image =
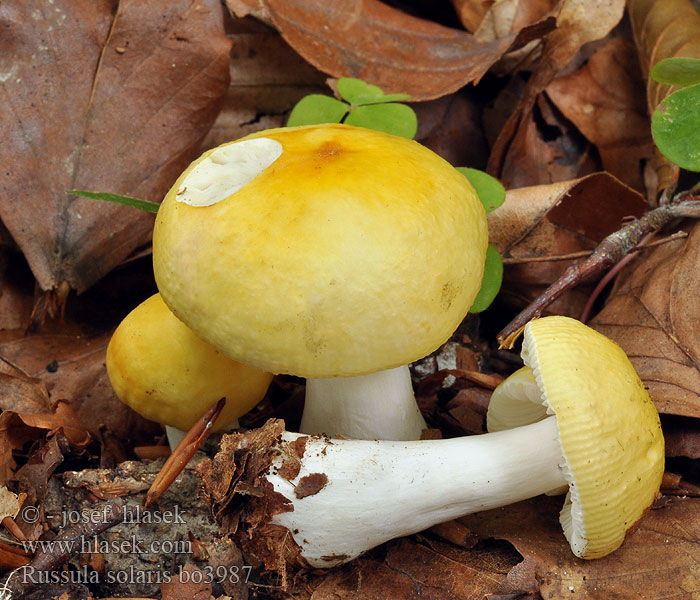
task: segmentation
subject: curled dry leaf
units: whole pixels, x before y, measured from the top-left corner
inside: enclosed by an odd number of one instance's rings
[[[697,518],[700,503],[698,499],[669,500],[662,508],[650,510],[617,551],[605,559],[585,561],[577,558],[572,554],[559,525],[558,514],[562,499],[541,497],[506,507],[469,516],[459,520],[482,539],[493,537],[510,541],[524,558],[535,562],[535,578],[539,583],[539,592],[543,598],[571,598],[591,600],[607,600],[611,598],[652,600],[670,597],[691,598],[699,590],[697,575],[697,541],[700,537],[700,522]]]
[[[215,118],[227,86],[230,42],[223,33],[221,6],[214,0],[161,0],[145,3],[129,0],[76,1],[58,0],[51,3],[33,1],[0,3],[0,13],[0,85],[7,108],[0,113],[0,130],[7,132],[0,148],[0,216],[26,257],[42,290],[52,290],[65,283],[82,292],[150,238],[152,218],[136,210],[67,195],[69,189],[108,191],[159,201],[182,169]]]
[[[4,486],[0,486],[0,522],[6,517],[14,518],[17,514],[19,512],[20,506],[17,495],[11,492]]]
[[[318,69],[335,77],[356,77],[377,85],[388,93],[408,93],[416,100],[432,99],[452,93],[468,83],[478,81],[505,52],[541,36],[552,28],[550,23],[540,24],[489,42],[480,42],[464,31],[448,28],[410,15],[376,0],[366,0],[360,3],[329,3],[322,0],[228,0],[229,8],[238,16],[257,14],[269,20],[295,50]]]
[[[700,288],[700,224],[696,224],[686,240],[665,244],[637,258],[617,284],[604,308],[590,323],[593,327],[617,342],[627,353],[661,413],[700,418],[700,297],[691,291]]]
[[[557,15],[557,26],[545,39],[541,56],[525,88],[516,108],[504,125],[493,148],[489,163],[488,170],[496,176],[500,174],[512,141],[515,137],[533,107],[536,98],[567,65],[585,43],[601,39],[606,36],[621,19],[625,4],[624,0],[562,0],[559,5]]]
[[[678,88],[657,83],[649,77],[650,70],[656,63],[665,58],[680,57],[700,58],[700,16],[690,0],[630,0],[628,12],[643,72],[646,80],[648,111],[651,115],[660,102]],[[678,175],[678,168],[656,151],[653,167],[656,176],[653,181],[656,193],[674,183]]]
[[[112,332],[95,337],[85,335],[65,324],[62,331],[25,335],[22,331],[3,332],[0,336],[0,356],[21,368],[13,371],[11,380],[0,373],[0,385],[4,391],[2,408],[20,413],[24,422],[28,421],[26,414],[51,413],[50,407],[58,402],[54,418],[71,415],[80,422],[80,434],[71,435],[68,429],[66,434],[74,445],[89,432],[100,440],[102,426],[126,443],[151,441],[154,433],[160,431],[159,426],[145,420],[118,400],[108,380],[105,364],[105,352]],[[49,426],[53,421],[49,420],[42,423]]]
[[[606,42],[590,59],[583,68],[573,74],[555,79],[546,89],[547,94],[557,107],[599,151],[603,168],[634,189],[643,190],[643,163],[652,158],[653,150],[649,119],[643,97],[639,93],[642,81],[634,46],[628,39],[617,37]]]
[[[490,241],[505,259],[520,259],[522,263],[505,265],[503,296],[519,306],[525,304],[561,274],[573,261],[540,262],[528,261],[533,258],[554,256],[592,249],[609,234],[619,229],[624,218],[630,216],[641,216],[647,208],[642,196],[607,173],[598,173],[574,180],[546,185],[508,190],[504,204],[488,215]],[[556,302],[551,310],[576,316],[581,307],[579,300],[572,305]]]
[[[630,0],[629,5],[630,20],[644,74],[647,79],[647,100],[650,115],[662,100],[677,88],[656,82],[649,77],[649,73],[654,64],[663,59],[674,57],[683,57],[700,58],[700,16],[690,0]]]

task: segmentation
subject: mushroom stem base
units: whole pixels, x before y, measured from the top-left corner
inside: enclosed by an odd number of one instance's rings
[[[400,441],[420,439],[421,433],[427,426],[415,401],[409,368],[405,365],[400,367],[356,377],[319,379],[308,379],[306,385],[306,400],[300,428],[301,433],[314,434],[324,433],[333,437],[339,436],[369,440],[376,439]]]

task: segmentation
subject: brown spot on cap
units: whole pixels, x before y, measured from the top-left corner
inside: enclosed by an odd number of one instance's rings
[[[336,141],[332,140],[326,142],[318,148],[316,152],[318,156],[323,157],[331,157],[340,154],[343,150],[341,145]]]

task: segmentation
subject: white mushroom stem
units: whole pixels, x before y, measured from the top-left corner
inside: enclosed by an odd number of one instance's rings
[[[166,425],[165,428],[168,441],[171,451],[174,451],[175,449],[186,436],[187,432],[171,426]],[[229,432],[238,428],[239,428],[239,424],[238,420],[235,420],[227,427],[225,431]]]
[[[301,433],[314,434],[326,434],[332,437],[339,436],[367,440],[418,440],[427,426],[415,401],[409,368],[405,365],[400,367],[356,377],[317,379],[308,379],[306,385],[306,400],[300,428]]]
[[[276,473],[285,458],[279,455],[265,477],[275,489],[293,504],[293,511],[276,514],[271,521],[288,529],[308,563],[314,567],[329,567],[346,562],[390,539],[414,533],[436,524],[475,512],[502,506],[535,496],[566,485],[567,480],[560,465],[563,461],[556,418],[552,416],[534,424],[502,432],[444,440],[400,442],[307,438],[299,474],[290,481]],[[299,434],[285,432],[282,440],[291,441],[300,438]],[[317,492],[309,483],[323,484]]]

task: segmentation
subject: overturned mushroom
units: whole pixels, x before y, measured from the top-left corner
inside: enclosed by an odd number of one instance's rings
[[[443,521],[564,488],[569,489],[560,520],[575,556],[594,559],[614,551],[656,497],[664,467],[664,444],[657,411],[624,352],[609,339],[576,321],[562,317],[549,317],[529,323],[524,332],[523,356],[526,366],[495,390],[488,422],[504,431],[446,440],[408,442],[337,440],[278,431],[270,459],[255,472],[239,472],[239,481],[221,488],[211,473],[206,483],[215,501],[226,503],[231,489],[263,496],[250,501],[241,519],[247,540],[256,538],[253,529],[263,523],[282,527],[292,534],[280,538],[287,545],[292,537],[303,560],[314,568],[338,565],[389,539],[413,533]],[[230,440],[215,461],[242,463],[240,453],[260,451],[244,437]],[[286,548],[272,548],[270,552],[280,554]]]
[[[171,313],[157,293],[132,310],[114,332],[107,349],[106,366],[111,383],[119,399],[146,418],[165,425],[171,448],[176,446],[190,427],[220,398],[226,397],[226,404],[213,429],[224,430],[237,426],[237,419],[255,406],[264,396],[272,378],[271,374],[233,361],[199,338]]]
[[[465,316],[480,287],[487,244],[487,227],[483,208],[468,180],[441,158],[416,142],[366,129],[334,124],[264,131],[206,152],[183,173],[162,202],[155,225],[153,245],[154,271],[159,290],[174,313],[204,339],[235,360],[274,372],[307,377],[307,395],[301,431],[367,439],[418,439],[425,424],[415,401],[407,364],[430,353],[447,340]]]

